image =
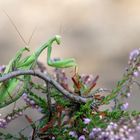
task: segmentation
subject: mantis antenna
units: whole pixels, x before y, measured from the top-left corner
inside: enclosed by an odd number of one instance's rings
[[[28,46],[28,44],[23,37],[15,24],[12,19],[3,8],[3,11],[8,18],[10,22],[15,29],[19,36],[26,46]]]
[[[13,20],[3,8],[4,15],[5,14],[6,15],[12,25],[16,31],[20,38],[26,46],[30,46],[29,45],[33,37],[33,35],[34,35],[37,28],[37,27],[36,25],[32,32],[27,43],[27,40],[26,42],[24,38],[15,24]]]

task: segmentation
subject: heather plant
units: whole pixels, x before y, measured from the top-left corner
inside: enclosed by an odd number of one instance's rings
[[[23,115],[30,125],[20,129],[15,135],[1,131],[0,134],[0,139],[7,140],[24,140],[28,139],[35,140],[63,140],[61,139],[75,140],[131,140],[139,138],[140,122],[140,112],[134,110],[132,111],[128,111],[129,104],[127,101],[133,91],[132,92],[131,88],[135,82],[139,87],[139,83],[136,78],[139,76],[140,68],[140,49],[133,50],[129,56],[128,65],[121,80],[117,82],[116,87],[112,90],[101,88],[95,88],[98,80],[99,76],[95,76],[86,74],[80,75],[78,72],[78,66],[74,58],[66,59],[51,58],[52,47],[53,43],[57,43],[59,46],[61,37],[57,35],[42,46],[38,48],[35,52],[24,58],[22,57],[25,52],[29,53],[29,48],[24,48],[19,51],[14,58],[10,61],[8,65],[4,65],[0,67],[0,108],[4,108],[14,103],[14,109],[4,117],[0,116],[0,130],[6,129],[10,123],[10,122]],[[34,121],[31,116],[24,111],[28,109],[36,109],[43,116]],[[41,54],[47,48],[47,66],[40,62],[39,63],[38,58]],[[73,69],[73,77],[68,77],[65,68],[69,68]],[[46,66],[54,67],[53,75],[50,75],[47,70]],[[17,101],[20,99],[24,100],[24,104],[18,108],[16,107]],[[44,84],[34,81],[32,77],[37,77],[44,81]],[[33,130],[27,136],[23,132],[30,127]],[[101,109],[102,106],[110,104],[109,109]],[[70,85],[70,80],[72,81],[73,85]],[[109,94],[103,94],[107,92]]]

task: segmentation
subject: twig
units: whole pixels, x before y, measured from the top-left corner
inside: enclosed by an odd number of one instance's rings
[[[1,77],[0,78],[0,82],[4,82],[4,81],[8,80],[17,76],[24,75],[31,75],[36,76],[45,81],[45,82],[49,82],[51,84],[59,91],[65,96],[71,100],[78,103],[86,103],[88,101],[94,99],[92,98],[87,98],[89,99],[79,96],[75,95],[70,93],[66,90],[57,82],[51,78],[48,74],[44,74],[40,72],[32,70],[16,70],[18,71],[14,71],[10,73],[6,74]]]
[[[51,102],[50,89],[51,91],[49,82],[46,82],[47,92],[47,98],[48,104],[49,116],[49,120],[51,119],[52,113]]]

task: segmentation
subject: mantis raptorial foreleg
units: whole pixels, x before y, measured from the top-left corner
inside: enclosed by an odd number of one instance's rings
[[[16,54],[15,58],[10,61],[5,70],[3,74],[2,73],[2,77],[3,75],[13,71],[13,68],[18,69],[25,70],[34,69],[35,65],[36,67],[37,60],[40,55],[44,49],[48,48],[47,55],[47,64],[50,66],[58,68],[66,68],[76,66],[76,63],[74,59],[66,59],[62,60],[54,61],[51,60],[51,56],[52,46],[53,42],[57,42],[55,43],[60,44],[60,36],[56,35],[55,37],[49,40],[49,41],[39,48],[32,54],[28,56],[23,59],[21,59],[21,57],[24,51],[29,49],[27,48],[25,48],[21,50]],[[14,101],[20,97],[25,89],[27,88],[28,82],[30,80],[30,76],[20,76],[20,78],[24,79],[26,82],[25,81],[21,87],[21,90],[17,93],[16,97],[14,97],[11,95],[13,95],[16,88],[21,81],[19,79],[15,78],[13,78],[5,82],[6,86],[7,84],[7,89],[4,85],[4,83],[1,83],[0,86],[0,108],[5,106],[12,102],[11,99],[12,98],[9,98],[9,94],[10,92],[10,97],[12,97],[13,102]]]

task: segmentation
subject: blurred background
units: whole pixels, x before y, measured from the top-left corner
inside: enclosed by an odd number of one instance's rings
[[[54,0],[0,0],[0,65],[8,63],[11,58],[15,55],[16,51],[25,46],[24,42],[20,38],[13,26],[6,15],[3,10],[11,17],[17,27],[25,40],[28,41],[35,28],[35,31],[29,46],[32,52],[38,47],[44,43],[50,38],[57,34],[62,35],[62,41],[61,45],[53,48],[53,52],[52,57],[68,58],[71,57],[75,57],[79,66],[79,73],[91,74],[95,75],[99,74],[100,78],[98,82],[98,87],[110,88],[115,87],[116,82],[122,77],[124,70],[127,65],[128,58],[129,52],[136,48],[140,46],[140,0],[60,0],[62,1]],[[140,95],[137,87],[135,87],[133,95],[130,99],[130,109],[134,108],[135,109],[139,110],[140,105],[139,104]],[[40,57],[40,61],[46,63],[46,52]]]

